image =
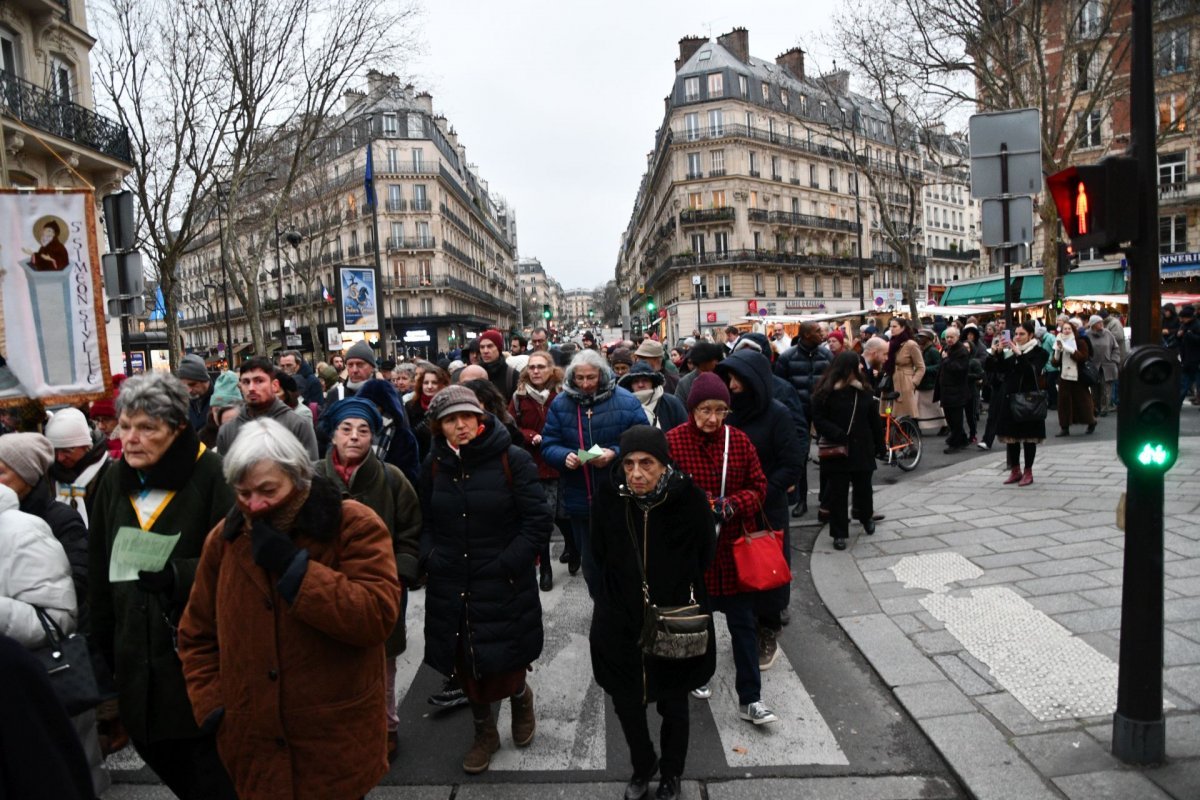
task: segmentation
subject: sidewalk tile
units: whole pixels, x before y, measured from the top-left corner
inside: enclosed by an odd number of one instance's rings
[[[1050,615],[1096,608],[1095,604],[1091,603],[1081,596],[1081,593],[1070,592],[1066,593],[1035,596],[1030,599],[1031,604],[1043,612]]]
[[[979,696],[974,699],[981,705],[1001,724],[1013,735],[1018,736],[1069,730],[1078,727],[1079,723],[1077,719],[1056,720],[1044,722],[1037,719],[1014,697],[1006,691],[992,694]]]
[[[1042,547],[1053,546],[1059,543],[1045,535],[1015,538],[1010,540],[1000,540],[989,542],[986,546],[992,550],[999,553],[1027,550],[1032,551]]]
[[[911,539],[903,539],[895,541],[882,541],[877,546],[881,552],[888,554],[896,554],[926,551],[937,551],[946,549],[945,545],[936,537],[928,536]]]
[[[1078,635],[1078,638],[1115,663],[1119,661],[1119,632],[1112,633],[1108,632],[1092,632]]]
[[[950,680],[942,680],[933,683],[909,685],[896,688],[895,695],[913,717],[919,720],[950,715],[976,712],[976,706]]]
[[[1200,577],[1191,577],[1187,578],[1169,578],[1165,580],[1165,587],[1176,592],[1185,597],[1193,597],[1200,596]]]
[[[1164,666],[1173,667],[1193,665],[1200,665],[1200,644],[1169,629],[1164,631]]]
[[[1178,578],[1200,576],[1200,558],[1196,558],[1173,562],[1166,564],[1164,570],[1167,576],[1174,578]]]
[[[1034,550],[1019,550],[1013,552],[982,556],[971,559],[975,564],[985,570],[1002,567],[1015,566],[1041,561],[1046,561],[1048,557]]]
[[[1138,773],[1110,770],[1079,775],[1067,776],[1053,779],[1053,783],[1072,800],[1162,800],[1170,800],[1169,796],[1156,787],[1149,779]]]
[[[947,546],[954,547],[976,544],[984,544],[998,540],[1007,540],[1012,538],[1008,533],[997,528],[986,527],[969,530],[962,530],[961,525],[957,531],[942,534],[938,536]]]
[[[945,626],[943,622],[922,609],[921,611],[915,613],[913,616],[924,625],[927,630],[943,630]]]
[[[1082,730],[1066,732],[1029,735],[1015,737],[1012,742],[1043,776],[1054,778],[1062,776],[1116,769],[1121,763]]]
[[[1058,797],[1005,740],[991,723],[978,712],[926,720],[922,722],[922,728],[970,788],[972,795],[979,800],[1049,800]]]
[[[914,634],[927,632],[928,630],[923,623],[921,623],[915,614],[902,614],[891,617],[892,621],[903,631],[910,636]]]
[[[1012,583],[1037,578],[1025,568],[1020,566],[1010,566],[987,570],[981,577],[965,580],[960,582],[963,587],[976,587]]]
[[[944,630],[910,634],[911,639],[923,652],[931,655],[949,653],[956,653],[964,649],[960,641],[952,634]]]
[[[1037,548],[1044,554],[1052,558],[1065,560],[1070,558],[1095,556],[1100,553],[1112,552],[1115,548],[1103,542],[1097,541],[1089,541],[1070,544],[1062,544],[1049,547]]]
[[[1053,615],[1054,619],[1070,631],[1077,634],[1090,632],[1120,630],[1121,610],[1119,606],[1084,610]]]
[[[1173,713],[1168,715],[1166,719],[1167,735],[1167,749],[1168,757],[1174,759],[1200,757],[1200,713],[1182,714]]]
[[[1067,574],[1089,572],[1095,570],[1108,569],[1107,565],[1091,557],[1077,557],[1075,558],[1056,558],[1040,563],[1029,565],[1028,570],[1040,577],[1048,577]]]
[[[1176,622],[1200,620],[1200,597],[1188,597],[1172,600],[1167,600],[1164,604],[1164,613],[1166,622]]]
[[[1106,585],[1104,581],[1090,574],[1075,574],[1069,575],[1034,579],[1017,584],[1017,586],[1032,595],[1059,593],[1066,591],[1080,591],[1090,589],[1100,588]]]
[[[920,598],[923,594],[919,596],[896,597],[881,599],[878,601],[880,609],[889,616],[900,613],[914,613],[923,609],[920,603]]]
[[[888,686],[895,686],[931,682],[941,679],[941,673],[915,646],[903,632],[884,614],[870,614],[863,616],[844,618],[839,620],[858,648],[870,662]]]
[[[1170,763],[1160,767],[1146,770],[1145,775],[1159,787],[1171,796],[1180,800],[1193,800],[1200,789],[1200,761],[1196,760],[1191,761]]]
[[[937,655],[932,658],[955,685],[966,694],[972,696],[993,693],[999,689],[998,685],[981,676],[973,669],[956,656],[950,655]]]
[[[955,787],[942,778],[921,776],[853,776],[849,777],[765,778],[752,780],[708,781],[705,787],[708,800],[860,800],[868,797],[874,800],[956,800],[962,795]],[[699,793],[688,793],[688,782],[684,781],[683,797],[700,797]],[[602,796],[616,796],[616,792],[610,792]],[[541,796],[539,792],[531,792],[531,796]]]
[[[1121,586],[1123,582],[1123,568],[1110,568],[1110,569],[1093,572],[1092,575],[1098,579],[1107,583],[1112,586]]]

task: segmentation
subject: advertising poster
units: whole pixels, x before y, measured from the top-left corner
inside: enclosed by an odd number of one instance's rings
[[[0,406],[17,404],[32,396],[47,404],[75,404],[105,396],[110,388],[107,339],[104,328],[94,199],[91,192],[53,190],[33,192],[0,190]]]
[[[380,329],[378,309],[376,274],[372,268],[337,267],[338,279],[339,299],[342,321],[341,330],[346,331],[376,331]]]

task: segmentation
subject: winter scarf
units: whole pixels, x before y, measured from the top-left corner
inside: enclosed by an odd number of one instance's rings
[[[650,425],[656,425],[657,417],[657,405],[663,394],[663,386],[659,385],[650,389],[640,390],[633,393],[640,403]]]

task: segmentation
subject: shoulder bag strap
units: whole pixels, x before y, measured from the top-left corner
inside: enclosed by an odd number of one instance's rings
[[[725,437],[721,476],[720,491],[719,496],[723,498],[725,494],[729,453],[730,435],[729,425],[725,423]],[[715,526],[716,535],[719,537],[722,526],[722,522],[717,522]]]
[[[589,470],[587,463],[581,463],[580,468],[584,475],[588,502],[590,508],[592,501],[592,489]],[[583,450],[589,449],[584,447],[584,439],[582,423],[582,410],[581,406],[577,405],[577,420],[579,444],[578,449]]]

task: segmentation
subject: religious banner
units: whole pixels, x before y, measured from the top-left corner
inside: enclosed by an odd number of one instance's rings
[[[346,331],[380,331],[376,274],[372,268],[338,267],[339,307],[341,311],[341,330]]]
[[[111,386],[103,312],[94,198],[92,192],[47,190],[35,192],[0,190],[0,406],[16,404],[33,397],[47,404],[76,404],[106,396]]]

